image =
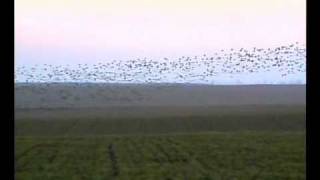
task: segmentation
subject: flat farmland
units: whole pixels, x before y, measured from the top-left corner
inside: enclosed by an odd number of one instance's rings
[[[94,136],[74,137],[70,136],[60,137],[17,137],[16,142],[16,179],[138,179],[238,179],[305,179],[305,133],[301,132],[227,132],[182,134],[140,136],[136,135],[122,136]]]
[[[15,131],[15,175],[17,180],[32,179],[121,179],[125,180],[138,179],[178,179],[189,180],[200,179],[305,179],[305,103],[303,99],[305,95],[305,86],[253,86],[236,87],[212,87],[190,86],[183,88],[176,86],[142,87],[130,86],[131,92],[126,86],[122,89],[114,85],[119,90],[111,92],[118,94],[127,91],[120,96],[107,95],[113,98],[109,105],[107,100],[102,98],[95,105],[91,98],[97,99],[99,95],[93,96],[95,90],[86,87],[82,89],[77,87],[75,92],[69,91],[70,85],[62,92],[68,92],[70,97],[77,93],[81,94],[82,99],[61,98],[61,83],[58,90],[47,88],[43,85],[37,86],[20,87],[16,92]],[[110,87],[106,86],[106,90],[101,93],[109,94]],[[191,95],[189,100],[183,100],[187,94]],[[153,91],[158,92],[152,97]],[[169,89],[174,90],[171,95]],[[225,92],[226,96],[220,96]],[[219,104],[217,100],[224,103]],[[139,95],[138,99],[134,94]],[[76,105],[80,103],[89,103]]]

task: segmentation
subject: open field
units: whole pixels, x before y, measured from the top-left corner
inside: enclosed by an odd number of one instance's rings
[[[16,149],[16,179],[31,179],[35,180],[52,179],[131,179],[144,180],[155,179],[235,179],[305,179],[305,134],[298,132],[277,133],[259,132],[230,132],[228,133],[203,133],[195,134],[136,136],[111,136],[79,137],[18,137]]]
[[[289,106],[296,105],[305,105],[306,89],[306,85],[248,85],[226,86],[199,85],[185,84],[150,84],[146,85],[140,84],[108,84],[86,83],[79,84],[73,83],[59,83],[55,84],[31,83],[27,84],[23,83],[18,83],[15,87],[15,109],[55,109],[78,108],[90,108],[131,107],[174,107],[190,107],[194,108],[201,107],[239,106],[256,105],[285,105]]]
[[[123,113],[116,114],[112,116],[106,116],[109,111],[105,112],[94,110],[91,111],[87,109],[68,111],[61,114],[61,110],[53,110],[49,113],[41,112],[45,110],[39,110],[37,118],[32,113],[28,118],[16,120],[16,130],[15,132],[17,136],[62,136],[67,134],[74,136],[101,135],[141,134],[155,134],[178,133],[189,133],[219,131],[226,131],[230,132],[235,131],[303,131],[305,130],[305,112],[302,107],[298,106],[292,107],[274,107],[262,107],[256,108],[252,107],[224,108],[215,108],[211,111],[203,109],[202,115],[200,115],[200,110],[196,111],[192,114],[193,111],[183,114],[178,114],[179,111],[173,108],[169,114],[162,114],[158,111],[169,112],[164,109],[157,108],[159,110],[145,108],[141,109],[135,109],[127,112],[122,108]],[[148,110],[145,116],[142,115],[143,110]],[[105,115],[104,119],[101,115]]]
[[[15,133],[16,137],[15,175],[17,180],[34,179],[44,180],[49,179],[75,179],[119,179],[124,180],[139,179],[175,179],[179,180],[216,179],[305,179],[305,86],[260,86],[240,86],[236,87],[228,86],[155,86],[132,86],[124,85],[100,86],[100,95],[95,93],[99,86],[86,86],[78,87],[73,90],[68,87],[58,84],[51,88],[42,88],[46,85],[25,87],[21,86],[16,91]],[[67,98],[61,98],[61,88],[65,92],[69,92]],[[77,93],[82,94],[78,100],[72,98]],[[182,97],[190,97],[187,101]]]

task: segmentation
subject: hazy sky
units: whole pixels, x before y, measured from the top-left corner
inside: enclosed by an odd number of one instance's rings
[[[111,59],[119,59],[143,57],[157,58],[190,55],[200,55],[218,49],[248,47],[271,47],[284,45],[297,41],[305,44],[306,20],[306,0],[15,0],[15,64],[53,63],[73,63],[92,62]]]

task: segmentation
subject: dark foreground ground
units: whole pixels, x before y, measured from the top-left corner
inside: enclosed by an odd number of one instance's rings
[[[303,99],[305,95],[305,86],[244,86],[234,87],[184,86],[151,86],[143,88],[142,86],[103,86],[99,91],[107,97],[112,97],[109,104],[106,99],[100,100],[95,104],[90,93],[95,91],[96,86],[82,88],[77,86],[74,93],[61,85],[55,85],[70,93],[68,97],[61,98],[61,91],[55,91],[38,86],[19,87],[16,91],[16,145],[15,170],[16,179],[76,179],[121,179],[126,180],[139,179],[181,179],[185,180],[206,179],[305,179],[305,103]],[[82,94],[82,99],[71,99],[77,93]],[[132,94],[131,90],[139,95],[140,99]],[[190,96],[189,100],[183,100],[183,96]],[[95,94],[94,98],[99,100],[99,95]],[[83,104],[77,105],[77,100]],[[218,99],[222,104],[216,103]],[[157,102],[157,98],[162,100]]]

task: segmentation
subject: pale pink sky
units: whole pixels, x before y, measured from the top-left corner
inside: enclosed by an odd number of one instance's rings
[[[306,0],[196,0],[15,0],[15,36],[16,64],[37,63],[75,63],[99,61],[106,59],[149,57],[154,58],[189,55],[200,55],[218,49],[228,48],[255,47],[271,47],[296,42],[305,43],[306,23]]]

